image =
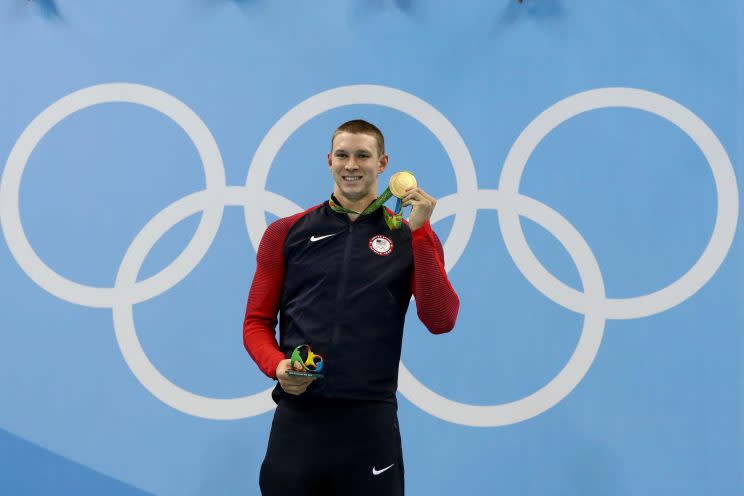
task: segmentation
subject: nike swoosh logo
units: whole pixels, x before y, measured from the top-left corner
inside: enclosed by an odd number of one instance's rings
[[[394,464],[391,464],[391,465],[380,470],[379,471],[373,466],[372,470],[372,474],[375,476],[376,476],[384,472],[394,466]]]
[[[310,240],[311,242],[315,242],[331,236],[334,236],[335,234],[336,233],[322,236],[311,236]]]

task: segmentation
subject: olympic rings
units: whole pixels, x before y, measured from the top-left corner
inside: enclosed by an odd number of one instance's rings
[[[393,88],[371,85],[352,85],[325,91],[303,101],[288,112],[272,127],[259,145],[249,168],[246,184],[247,191],[259,196],[265,189],[269,170],[276,155],[288,138],[304,123],[324,112],[343,106],[358,104],[374,104],[388,107],[407,114],[427,127],[441,143],[455,168],[455,179],[459,196],[453,201],[457,215],[448,238],[444,244],[446,269],[451,269],[464,251],[475,223],[476,207],[466,199],[478,192],[475,168],[468,149],[456,128],[437,110],[428,103],[413,95]],[[267,225],[260,205],[255,202],[246,204],[245,211],[246,227],[255,250]]]
[[[738,191],[733,166],[724,148],[711,129],[696,115],[673,100],[651,92],[632,88],[601,88],[573,95],[553,105],[532,121],[517,139],[507,156],[502,172],[499,187],[502,192],[516,193],[527,160],[541,140],[558,125],[575,116],[594,109],[614,107],[634,108],[655,114],[673,123],[688,135],[701,150],[712,170],[717,193],[717,214],[711,239],[697,262],[679,279],[666,287],[651,294],[630,298],[612,298],[607,300],[606,317],[614,319],[632,319],[660,313],[684,301],[704,286],[721,265],[733,241],[738,217]],[[508,250],[520,270],[531,283],[547,297],[567,308],[583,314],[588,303],[580,292],[567,286],[550,274],[535,257],[527,243],[519,223],[517,212],[507,209],[499,209],[499,224]]]
[[[67,95],[51,105],[37,116],[22,133],[12,149],[0,182],[0,223],[10,251],[25,273],[37,284],[50,293],[68,302],[91,307],[110,308],[120,296],[116,288],[104,288],[88,286],[68,280],[52,270],[36,254],[27,239],[20,220],[19,203],[20,182],[28,160],[41,139],[57,124],[73,113],[98,104],[117,102],[135,103],[158,111],[170,118],[184,130],[196,147],[205,170],[207,188],[220,188],[225,186],[225,172],[218,146],[211,133],[201,119],[187,106],[167,93],[144,85],[112,83],[88,87]],[[220,224],[223,206],[214,202],[206,209],[193,238],[175,261],[155,275],[137,284],[135,289],[144,288],[141,302],[167,290],[192,271],[196,264],[189,265],[190,261],[199,260],[212,243]]]
[[[701,119],[680,104],[658,94],[631,88],[604,88],[579,93],[558,102],[536,117],[519,136],[505,159],[498,190],[478,189],[475,167],[465,143],[453,125],[432,106],[414,95],[389,87],[370,85],[344,86],[320,93],[295,106],[270,129],[253,156],[244,187],[226,185],[224,168],[218,146],[208,128],[190,108],[172,96],[157,89],[135,84],[117,83],[89,87],[65,96],[47,108],[27,126],[11,151],[0,182],[0,223],[10,250],[22,270],[42,288],[65,301],[91,307],[112,308],[116,338],[125,361],[142,385],[161,401],[186,414],[213,419],[237,419],[261,414],[274,407],[269,390],[240,398],[218,399],[193,394],[171,383],[151,364],[137,337],[133,319],[133,304],[148,300],[172,288],[198,265],[216,236],[225,206],[243,206],[249,238],[256,248],[266,226],[265,211],[282,217],[301,211],[299,205],[264,188],[273,159],[290,135],[311,118],[337,107],[355,104],[377,104],[405,112],[426,126],[442,144],[454,167],[457,192],[440,199],[431,223],[455,214],[454,224],[445,243],[446,268],[450,271],[463,253],[474,227],[477,209],[498,209],[499,226],[511,258],[530,283],[555,303],[585,315],[581,337],[563,369],[541,389],[521,399],[505,404],[480,406],[460,403],[444,398],[420,383],[401,361],[399,391],[421,409],[445,421],[472,426],[496,426],[512,424],[537,416],[565,398],[586,375],[598,351],[607,319],[631,319],[657,314],[681,303],[703,287],[723,263],[733,241],[738,217],[738,189],[731,161],[717,137]],[[530,155],[545,136],[557,126],[580,113],[607,107],[628,107],[651,112],[677,125],[700,147],[713,172],[718,197],[716,221],[711,238],[701,257],[681,278],[653,294],[621,299],[606,298],[601,271],[589,245],[572,225],[551,208],[518,192],[521,175]],[[130,102],[158,110],[181,126],[197,148],[205,169],[206,187],[179,200],[162,210],[135,237],[121,262],[113,288],[90,287],[68,280],[51,270],[35,253],[23,232],[18,205],[21,178],[30,154],[49,130],[73,112],[107,102]],[[549,231],[564,246],[578,270],[584,292],[568,287],[545,269],[527,245],[518,217],[525,216]],[[137,283],[138,273],[147,254],[166,231],[186,217],[199,212],[205,212],[193,238],[171,264],[150,278]]]

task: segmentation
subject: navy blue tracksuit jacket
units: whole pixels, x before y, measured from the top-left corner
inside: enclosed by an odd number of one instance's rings
[[[314,353],[323,355],[325,378],[314,381],[300,397],[315,398],[321,397],[394,401],[405,315],[413,293],[419,318],[433,334],[443,333],[453,329],[460,303],[446,275],[441,244],[428,222],[412,233],[406,222],[399,230],[389,230],[380,209],[351,221],[346,214],[333,211],[326,201],[302,213],[275,221],[266,229],[258,250],[256,271],[249,294],[243,329],[244,344],[249,354],[267,376],[274,378],[278,363],[289,356],[296,346],[309,343]],[[277,402],[285,394],[278,383],[272,395]],[[274,337],[278,317],[279,341]]]

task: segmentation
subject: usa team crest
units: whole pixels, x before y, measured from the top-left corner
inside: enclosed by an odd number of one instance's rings
[[[369,247],[371,251],[377,255],[384,256],[389,255],[392,251],[394,247],[392,240],[385,236],[381,235],[376,235],[369,240]]]

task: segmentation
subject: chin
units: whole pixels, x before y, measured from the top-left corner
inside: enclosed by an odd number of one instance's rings
[[[369,194],[369,189],[363,185],[357,185],[359,186],[352,185],[342,184],[338,186],[342,195],[349,199],[356,200],[364,197]]]
[[[358,200],[365,197],[366,193],[362,191],[350,191],[342,189],[341,193],[343,197],[353,201]]]

